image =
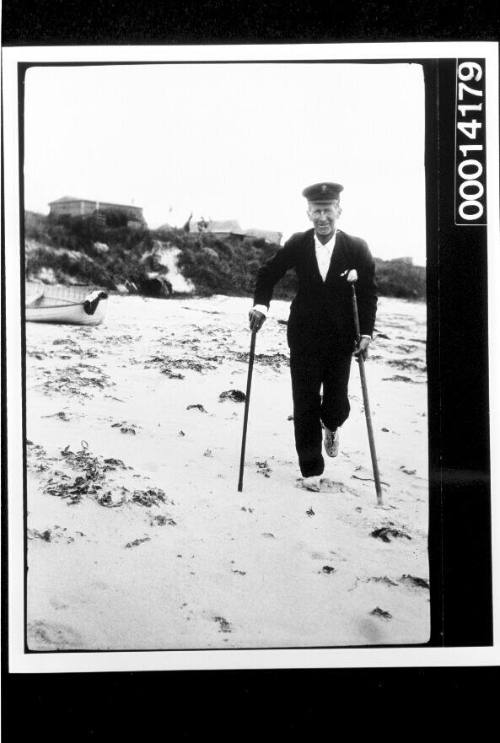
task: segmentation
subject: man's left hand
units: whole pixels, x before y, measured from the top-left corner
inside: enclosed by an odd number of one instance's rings
[[[361,337],[359,341],[356,345],[354,352],[354,356],[356,356],[358,361],[359,355],[365,360],[367,359],[370,342],[371,339],[368,337]]]

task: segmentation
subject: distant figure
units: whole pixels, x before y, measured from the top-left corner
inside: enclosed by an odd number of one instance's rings
[[[366,356],[374,328],[377,301],[374,273],[374,261],[365,241],[347,234],[337,228],[337,222],[341,214],[340,196],[343,186],[335,183],[319,183],[304,189],[303,195],[307,200],[307,213],[314,229],[294,234],[276,254],[258,272],[254,296],[254,306],[249,315],[251,331],[258,331],[266,319],[274,287],[287,270],[294,268],[298,278],[298,292],[292,303],[287,329],[294,409],[295,443],[305,489],[318,491],[325,464],[322,454],[322,425],[324,429],[324,445],[327,456],[336,457],[339,449],[339,429],[349,415],[348,384],[352,354]],[[356,285],[361,333],[361,342],[357,345],[352,306],[352,290],[346,279],[347,273],[355,268],[359,277]]]
[[[182,230],[185,232],[189,233],[190,231],[190,223],[193,216],[193,215],[192,211],[191,213],[184,225],[183,224]]]

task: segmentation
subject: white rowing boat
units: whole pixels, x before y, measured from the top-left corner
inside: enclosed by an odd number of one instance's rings
[[[107,307],[108,296],[105,291],[89,287],[69,287],[47,286],[40,284],[26,284],[25,320],[31,322],[56,323],[62,323],[84,325],[98,325],[103,321]]]

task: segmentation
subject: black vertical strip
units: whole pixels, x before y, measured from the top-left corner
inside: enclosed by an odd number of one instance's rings
[[[20,293],[21,305],[20,309],[21,323],[21,359],[22,411],[22,433],[23,439],[22,443],[23,461],[23,509],[24,593],[24,637],[25,651],[27,651],[27,590],[28,572],[27,549],[27,515],[28,511],[27,496],[27,467],[26,444],[26,347],[25,324],[25,218],[24,183],[25,123],[25,84],[27,65],[18,63],[18,116],[19,160],[18,164],[19,172],[19,225],[20,243],[19,247],[20,263]]]
[[[2,465],[0,469],[1,497],[1,563],[0,568],[2,591],[2,597],[0,613],[2,625],[1,641],[2,659],[2,679],[8,653],[8,603],[5,599],[8,582],[8,467],[7,456],[8,452],[7,439],[7,375],[6,352],[6,334],[5,263],[5,229],[0,229],[0,324],[1,346],[0,358],[1,370],[1,390],[0,394],[1,406],[1,420],[0,424]],[[5,225],[5,203],[4,199],[5,185],[4,156],[0,160],[1,196],[1,206],[2,224]],[[0,128],[0,144],[2,156],[4,152],[4,132],[2,124]],[[1,704],[2,718],[6,713],[5,696],[2,694]],[[3,78],[0,83],[3,101]]]
[[[425,143],[426,223],[427,255],[427,273],[426,277],[427,309],[428,429],[429,469],[429,530],[428,534],[429,558],[431,631],[430,644],[434,646],[444,645],[443,628],[444,598],[441,469],[441,431],[440,348],[440,325],[439,312],[440,308],[439,255],[439,218],[440,188],[438,154],[439,150],[439,93],[438,62],[435,60],[424,63],[425,97],[425,120],[426,124]]]
[[[485,226],[455,225],[454,215],[456,59],[440,60],[438,68],[438,171],[439,191],[437,195],[438,213],[438,250],[432,245],[433,260],[438,260],[439,302],[438,330],[441,407],[442,507],[443,547],[443,594],[442,598],[444,645],[492,645],[492,593],[489,434],[488,365],[487,236]]]

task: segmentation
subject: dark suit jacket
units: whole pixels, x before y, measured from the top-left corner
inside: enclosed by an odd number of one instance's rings
[[[355,334],[351,286],[341,274],[353,268],[357,270],[358,278],[356,285],[361,334],[371,335],[374,327],[377,299],[374,275],[374,261],[365,241],[338,230],[329,270],[325,281],[321,278],[315,254],[314,229],[294,234],[276,254],[273,258],[261,267],[258,273],[254,296],[254,304],[263,304],[269,307],[274,287],[287,270],[294,268],[298,278],[298,292],[291,304],[287,336],[291,350],[317,352],[323,349],[351,352],[354,346]]]

